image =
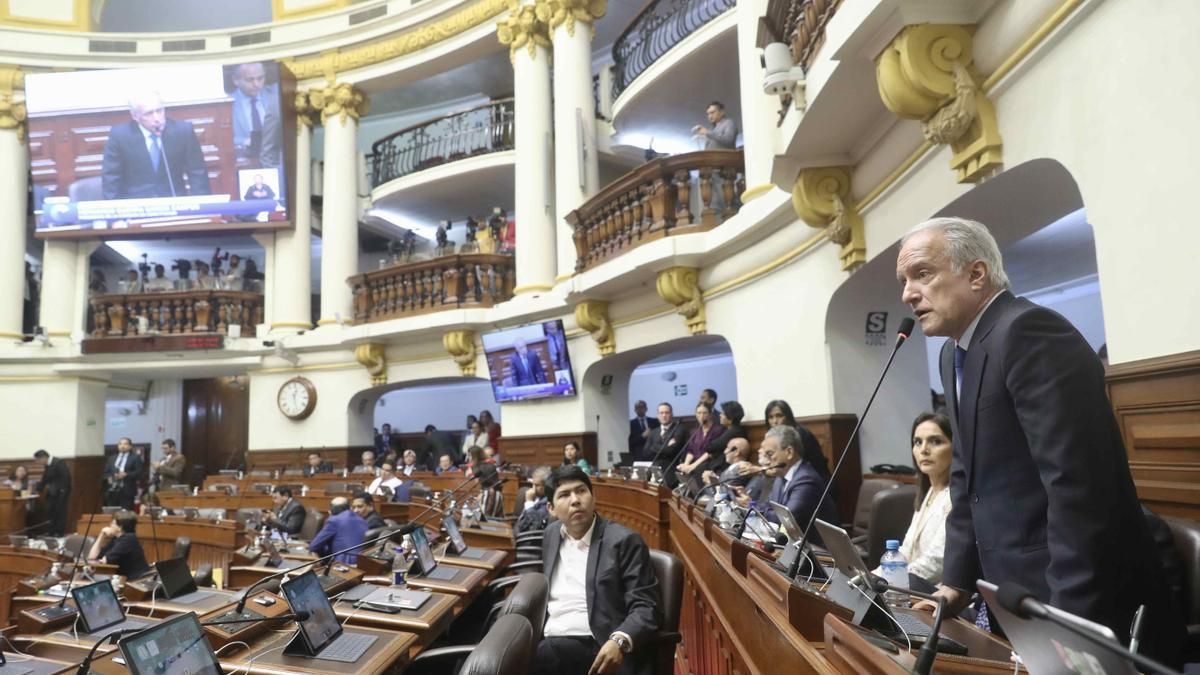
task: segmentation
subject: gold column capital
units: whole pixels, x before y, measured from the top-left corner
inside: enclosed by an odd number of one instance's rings
[[[810,226],[820,229],[826,229],[830,240],[842,247],[840,255],[843,269],[848,271],[856,268],[865,261],[865,242],[864,225],[851,197],[852,177],[851,167],[821,167],[801,170],[792,189],[792,203],[795,213]]]
[[[443,346],[458,366],[462,375],[470,377],[474,377],[476,370],[476,350],[475,345],[476,335],[475,331],[467,330],[456,330],[447,332],[443,336]]]
[[[606,15],[607,5],[607,0],[536,0],[535,9],[537,18],[549,25],[549,33],[552,40],[555,29],[565,24],[568,36],[575,37],[575,22],[585,23],[594,34],[594,22]]]
[[[356,121],[362,116],[366,115],[369,108],[369,102],[366,94],[352,84],[344,82],[338,83],[330,80],[325,88],[318,87],[307,90],[307,105],[314,111],[320,111],[321,122],[326,125],[330,118],[337,117],[342,125],[346,124],[348,117]]]
[[[702,334],[706,333],[706,310],[702,292],[698,282],[698,269],[687,267],[673,267],[657,273],[656,290],[661,298],[676,307],[676,311],[684,317],[685,323],[692,335]]]
[[[0,64],[0,129],[15,129],[19,142],[24,143],[26,135],[26,108],[24,100],[24,72],[17,66],[4,64]]]
[[[508,0],[509,15],[497,23],[497,36],[500,42],[510,47],[510,60],[514,60],[518,51],[525,47],[531,59],[536,58],[537,46],[550,48],[550,29],[544,19],[539,18],[538,8],[533,4],[520,4],[519,0]]]
[[[615,353],[616,344],[614,330],[608,315],[609,302],[605,301],[588,299],[581,302],[575,306],[574,313],[577,324],[583,329],[588,331],[598,345],[601,356],[607,356]]]
[[[387,384],[387,362],[384,343],[364,343],[356,346],[355,351],[355,359],[365,367],[371,378],[372,385]]]
[[[297,90],[295,94],[294,106],[298,124],[307,127],[311,127],[318,123],[318,120],[321,110],[315,107],[310,100],[310,92],[306,90]]]
[[[1002,164],[1002,144],[994,107],[983,91],[973,64],[973,40],[971,27],[949,24],[919,24],[905,27],[876,59],[877,86],[882,100],[886,107],[899,117],[921,121],[925,137],[932,143],[950,145],[954,153],[950,161],[959,182],[979,182]]]

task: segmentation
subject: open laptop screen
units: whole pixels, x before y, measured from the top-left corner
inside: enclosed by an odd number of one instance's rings
[[[119,603],[110,581],[104,580],[86,586],[72,588],[71,594],[80,612],[80,617],[83,624],[84,631],[88,633],[95,633],[107,627],[122,622],[125,618],[125,614]]]
[[[443,524],[455,552],[460,555],[466,551],[468,547],[456,522],[452,515],[446,515],[443,519]]]
[[[411,535],[416,555],[421,568],[421,573],[425,575],[429,574],[437,565],[436,561],[427,538],[426,533],[423,527],[419,527],[411,533]]]
[[[293,612],[297,613],[304,611],[309,612],[309,618],[298,623],[301,633],[308,644],[311,654],[316,654],[342,634],[342,627],[335,614],[332,606],[316,574],[310,570],[283,583],[281,587]]]
[[[221,675],[222,671],[215,655],[205,636],[195,613],[185,613],[160,623],[121,640],[119,644],[128,668],[133,675],[161,675],[183,673],[194,675]]]

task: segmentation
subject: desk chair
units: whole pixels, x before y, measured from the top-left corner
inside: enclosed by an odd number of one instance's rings
[[[916,486],[904,484],[891,489],[882,490],[876,493],[872,501],[873,505],[870,514],[867,538],[865,545],[867,555],[864,559],[869,569],[877,567],[882,556],[888,539],[902,540],[912,520],[914,509],[913,503],[916,493]]]
[[[1192,661],[1200,658],[1200,523],[1182,518],[1170,516],[1160,516],[1170,530],[1180,559],[1180,566],[1182,573],[1182,591],[1179,595],[1180,605],[1184,616],[1187,633],[1185,644],[1185,660]]]
[[[187,561],[192,543],[190,537],[184,536],[176,537],[172,558],[182,558]]]
[[[650,558],[660,587],[660,606],[662,623],[655,637],[654,672],[658,675],[670,675],[674,672],[676,647],[681,640],[679,629],[683,582],[683,568],[680,559],[670,553],[650,548]]]
[[[310,541],[317,535],[324,523],[326,517],[324,513],[310,507],[306,511],[305,521],[300,531],[297,536],[306,541]]]
[[[853,518],[853,522],[844,527],[856,545],[866,541],[869,525],[870,516],[874,506],[874,496],[882,491],[893,489],[902,484],[898,481],[887,479],[868,479],[863,481],[859,489]]]
[[[530,672],[537,644],[533,639],[533,632],[530,621],[521,615],[511,614],[500,618],[471,654],[458,672],[458,675],[526,675]]]
[[[76,533],[66,536],[62,548],[62,554],[74,558],[80,555],[79,551],[82,549],[85,553],[90,550],[95,541],[95,537],[81,535]]]

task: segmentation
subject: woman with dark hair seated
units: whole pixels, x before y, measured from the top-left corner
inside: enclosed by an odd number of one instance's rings
[[[768,428],[784,425],[792,427],[798,432],[801,442],[803,459],[809,463],[824,479],[828,480],[830,476],[829,466],[818,439],[805,427],[796,423],[794,414],[788,403],[783,400],[773,400],[767,404],[764,415]]]
[[[945,544],[945,524],[951,509],[949,491],[949,480],[952,455],[952,433],[950,420],[945,415],[925,412],[914,420],[910,437],[913,462],[918,471],[918,488],[914,503],[914,515],[899,550],[908,562],[908,571],[935,585],[941,582]]]
[[[101,530],[87,556],[89,564],[109,564],[117,566],[117,574],[128,579],[136,579],[148,573],[150,569],[136,533],[137,523],[137,515],[130,511],[119,511],[114,516],[112,522]]]
[[[581,449],[577,442],[573,441],[568,441],[564,446],[564,455],[561,466],[575,465],[579,466],[585,473],[592,473],[592,470],[586,458],[583,457]]]
[[[723,426],[714,420],[712,405],[702,401],[695,407],[695,415],[698,426],[692,433],[684,447],[683,455],[673,472],[669,472],[663,482],[672,489],[678,486],[682,479],[689,477],[692,471],[698,467],[703,467],[709,456],[706,449],[725,431]]]

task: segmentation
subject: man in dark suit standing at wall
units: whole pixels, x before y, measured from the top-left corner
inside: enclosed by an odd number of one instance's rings
[[[673,408],[669,403],[663,402],[657,406],[657,416],[659,424],[646,440],[646,444],[643,451],[646,458],[667,472],[669,466],[687,442],[687,431],[679,420],[673,417]]]
[[[108,458],[104,472],[104,503],[108,506],[120,506],[127,510],[133,510],[137,491],[137,483],[143,468],[143,458],[133,448],[131,439],[124,437],[118,440],[117,453]]]
[[[45,489],[46,505],[50,520],[48,534],[52,536],[64,536],[66,528],[68,503],[71,492],[71,475],[63,459],[53,458],[42,448],[34,453],[35,462],[44,467],[42,477],[34,490],[40,493]]]
[[[659,429],[659,421],[655,418],[647,418],[647,403],[643,400],[638,400],[634,407],[635,417],[630,420],[630,427],[628,443],[629,451],[633,461],[643,461],[651,458],[644,456],[644,452],[649,436]]]
[[[546,379],[543,366],[537,354],[528,350],[526,343],[522,340],[517,340],[514,344],[515,352],[510,359],[510,365],[513,375],[515,386],[521,386],[546,383]]]
[[[129,102],[132,121],[111,127],[104,150],[102,166],[102,191],[105,199],[147,198],[210,194],[210,184],[203,154],[190,122],[168,119],[160,96],[154,92],[136,94]]]
[[[591,481],[581,467],[570,465],[557,468],[546,481],[546,491],[550,498],[550,511],[558,520],[546,528],[543,544],[543,567],[550,582],[544,638],[537,648],[534,671],[539,675],[571,675],[619,673],[644,675],[653,671],[654,635],[661,621],[660,591],[645,542],[639,535],[623,526],[596,516]]]
[[[902,240],[896,268],[904,302],[912,308],[926,336],[947,336],[940,363],[955,440],[950,482],[952,510],[947,522],[943,582],[937,594],[945,597],[953,614],[966,605],[978,579],[1023,586],[1044,602],[1109,627],[1126,641],[1137,606],[1146,604],[1142,650],[1168,663],[1176,662],[1183,631],[1164,583],[1162,568],[1139,505],[1122,439],[1106,393],[1102,366],[1080,333],[1063,316],[1011,294],[996,242],[983,224],[956,218],[938,218],[919,225]]]

